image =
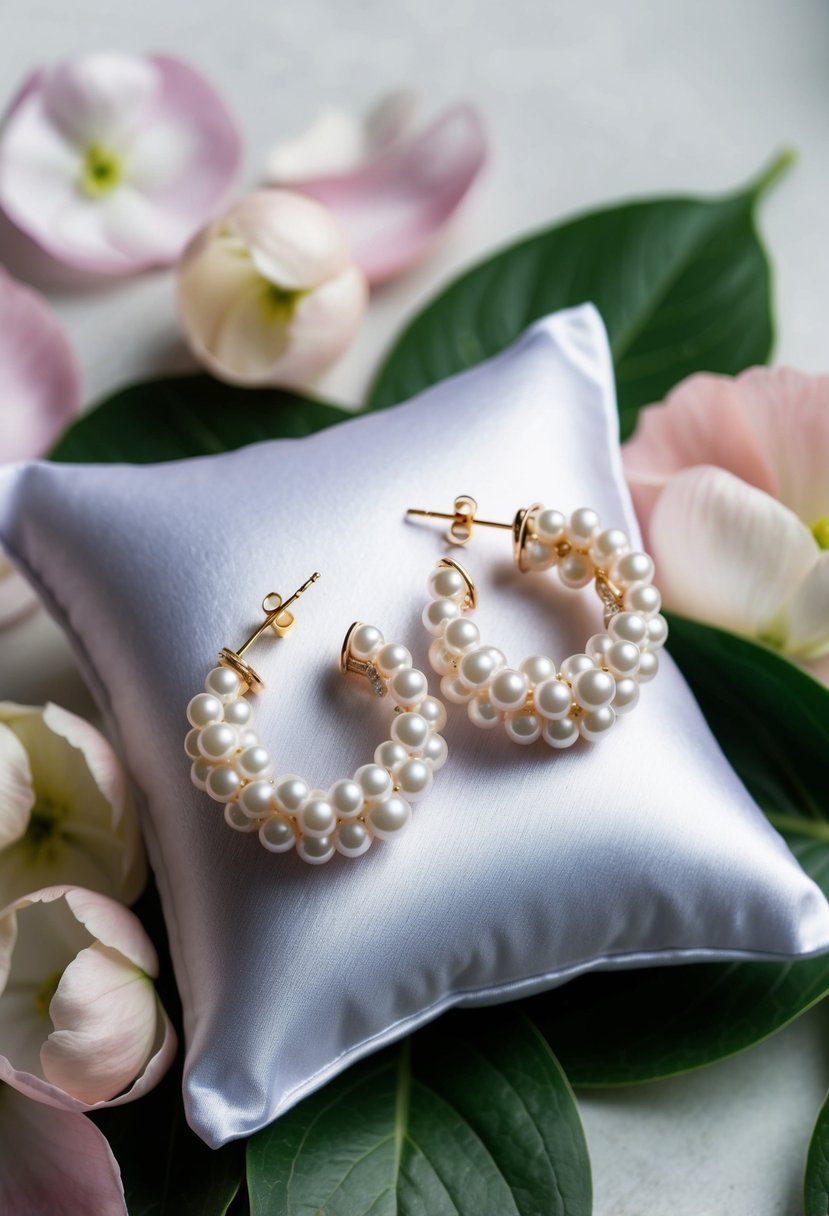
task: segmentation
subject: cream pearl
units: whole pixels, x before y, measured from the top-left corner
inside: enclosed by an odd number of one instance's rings
[[[215,800],[221,802],[228,802],[236,798],[241,788],[241,780],[237,772],[232,768],[226,765],[222,765],[217,767],[213,767],[208,775],[205,787],[208,794]]]
[[[364,796],[362,788],[357,782],[347,779],[338,780],[327,793],[327,800],[340,817],[348,819],[355,817],[362,811],[364,803]]]
[[[275,799],[278,809],[284,813],[292,814],[298,811],[310,795],[310,790],[305,781],[298,777],[291,775],[286,775],[278,779],[275,788]]]
[[[333,857],[335,850],[332,836],[314,837],[301,836],[297,844],[297,852],[304,862],[314,865],[325,864]]]
[[[554,545],[562,541],[565,536],[566,520],[564,515],[558,510],[543,508],[531,520],[532,531],[542,541],[549,545]]]
[[[240,677],[231,669],[217,665],[208,674],[205,681],[205,688],[207,693],[212,695],[224,703],[234,700],[240,695],[241,687]]]
[[[529,538],[525,543],[521,552],[521,557],[523,565],[533,572],[541,572],[550,568],[556,563],[557,557],[554,547],[545,543],[541,539]]]
[[[191,781],[197,788],[203,791],[206,789],[206,782],[213,767],[204,759],[194,760],[191,766]]]
[[[375,763],[391,772],[396,766],[408,759],[409,753],[403,745],[394,740],[386,740],[376,748],[374,756]]]
[[[445,764],[448,757],[448,747],[444,738],[438,734],[432,734],[428,739],[423,749],[423,758],[428,761],[432,768],[433,772],[438,771]]]
[[[252,709],[250,704],[246,699],[240,698],[224,704],[224,721],[229,724],[239,727],[245,727],[251,719],[252,713]]]
[[[519,711],[506,716],[505,723],[506,733],[514,742],[525,745],[533,744],[540,736],[542,729],[542,721],[536,714],[525,711]]]
[[[467,711],[470,721],[476,726],[482,729],[489,729],[499,724],[501,720],[501,713],[488,699],[485,695],[476,695],[468,702]]]
[[[391,839],[406,828],[411,818],[411,808],[407,801],[399,795],[392,794],[389,798],[375,806],[369,811],[366,818],[369,825],[374,834],[381,839]]]
[[[572,512],[567,525],[567,536],[571,543],[578,547],[586,547],[591,541],[595,533],[600,526],[600,520],[598,514],[590,508],[582,507]]]
[[[429,661],[432,668],[437,674],[445,676],[453,673],[459,656],[446,648],[444,637],[436,637],[430,644],[428,652]]]
[[[360,856],[366,852],[371,846],[373,839],[372,833],[364,823],[355,821],[340,824],[335,834],[334,841],[336,850],[346,857],[352,858]]]
[[[201,759],[202,755],[198,745],[198,740],[201,732],[199,728],[194,727],[189,731],[185,737],[184,748],[185,752],[191,760]]]
[[[567,717],[573,707],[573,700],[571,691],[567,684],[554,677],[544,681],[535,688],[533,698],[535,708],[540,715],[549,720],[558,720]]]
[[[422,621],[426,629],[434,635],[441,635],[449,621],[459,617],[461,611],[459,605],[455,600],[447,599],[429,601],[424,608],[422,614]]]
[[[441,678],[440,686],[441,692],[444,698],[454,704],[464,704],[468,702],[474,693],[462,683],[457,676],[451,675],[447,675]]]
[[[596,669],[593,660],[587,655],[583,653],[578,653],[566,658],[562,663],[560,673],[561,677],[566,680],[572,681],[579,672]]]
[[[443,642],[446,650],[455,654],[462,654],[478,646],[480,641],[480,634],[477,624],[465,617],[460,617],[449,622],[446,626],[443,638]]]
[[[624,714],[632,711],[636,706],[639,700],[640,692],[637,680],[627,676],[616,680],[616,691],[612,704],[617,715]]]
[[[471,690],[477,690],[486,687],[496,670],[496,662],[489,649],[484,647],[468,652],[462,656],[458,669],[458,676],[462,684]]]
[[[430,765],[421,759],[409,759],[396,769],[394,776],[395,787],[408,801],[413,802],[425,797],[431,789],[433,782],[433,771]]]
[[[608,651],[614,643],[612,638],[605,632],[592,635],[586,644],[585,649],[585,653],[597,664],[601,666],[605,665],[605,659]]]
[[[438,566],[430,575],[428,582],[428,589],[430,596],[434,599],[453,599],[460,602],[464,599],[467,593],[467,588],[463,578],[457,570],[451,567]]]
[[[568,748],[577,742],[579,738],[579,730],[574,721],[569,716],[562,719],[550,720],[545,723],[542,733],[545,742],[551,747],[558,750]]]
[[[201,731],[198,738],[198,746],[201,753],[208,761],[219,762],[228,758],[235,753],[238,740],[238,733],[234,727],[221,723],[212,723]]]
[[[282,814],[270,816],[259,828],[259,839],[264,848],[275,853],[282,853],[290,851],[297,845],[297,834],[293,822]]]
[[[615,694],[616,688],[613,676],[608,673],[598,669],[581,671],[573,678],[573,692],[575,699],[580,706],[587,710],[598,710],[609,705]]]
[[[631,642],[623,641],[615,642],[610,639],[610,644],[605,654],[605,663],[609,671],[615,676],[620,678],[634,675],[638,670],[640,662],[640,648]]]
[[[633,584],[626,589],[623,596],[623,607],[627,610],[646,616],[651,616],[660,611],[661,605],[661,596],[656,587],[649,583],[644,582]]]
[[[438,731],[442,730],[446,723],[447,719],[447,712],[445,707],[439,699],[427,695],[419,705],[418,712],[421,716],[425,718],[432,730]]]
[[[392,739],[406,747],[410,753],[419,752],[425,745],[430,733],[429,723],[420,715],[413,712],[408,712],[397,716],[391,726],[391,732]]]
[[[260,745],[255,745],[245,749],[236,757],[235,766],[242,777],[249,780],[258,778],[271,772],[271,757],[265,748]]]
[[[641,656],[637,677],[640,683],[644,683],[648,682],[654,678],[658,671],[659,665],[659,660],[657,654],[652,651],[645,651]]]
[[[237,831],[244,832],[251,832],[257,830],[258,823],[247,816],[244,813],[236,802],[229,802],[225,805],[224,814],[224,818],[227,825]]]
[[[499,670],[507,666],[507,660],[505,654],[498,648],[492,645],[488,645],[482,647],[491,657],[495,665],[495,671]]]
[[[388,643],[379,649],[375,657],[376,664],[380,672],[387,677],[391,677],[401,670],[412,667],[412,657],[410,651],[404,646],[398,643]]]
[[[621,588],[626,588],[635,583],[651,583],[654,576],[655,568],[652,560],[646,553],[635,551],[618,557],[612,564],[610,574],[611,579],[615,585]]]
[[[652,650],[657,649],[663,646],[667,640],[668,634],[668,625],[666,619],[661,615],[655,615],[648,622],[647,647]]]
[[[554,660],[544,655],[532,655],[522,662],[520,669],[527,677],[531,685],[536,685],[550,678],[556,674],[556,666]]]
[[[571,552],[561,559],[558,566],[558,572],[562,585],[570,589],[578,589],[588,584],[594,576],[595,572],[592,562],[587,556],[576,552]]]
[[[356,658],[365,661],[372,659],[384,643],[383,635],[376,627],[366,624],[360,624],[353,632],[350,637],[349,644],[352,655]]]
[[[392,778],[386,769],[376,764],[366,764],[357,769],[354,775],[354,781],[362,789],[365,800],[372,803],[381,801],[391,793],[393,785]]]
[[[334,831],[337,823],[337,817],[333,808],[325,798],[320,796],[311,796],[297,816],[298,825],[301,831],[305,836],[322,838],[327,836]]]
[[[186,712],[187,717],[192,727],[203,728],[213,723],[221,722],[223,715],[223,706],[221,701],[210,693],[199,693],[189,701]]]
[[[523,705],[529,691],[530,683],[525,673],[507,668],[498,672],[493,680],[489,689],[489,699],[496,709],[507,711],[514,710]]]
[[[580,734],[589,741],[596,741],[612,727],[615,721],[615,711],[607,705],[602,707],[586,711],[578,718],[578,726]]]
[[[412,708],[418,705],[428,693],[428,683],[425,675],[416,668],[405,668],[398,671],[391,679],[389,689],[397,705],[406,708]]]
[[[248,748],[258,746],[259,740],[255,730],[249,728],[240,730],[238,738],[238,749],[243,750]]]
[[[618,556],[625,553],[629,548],[629,541],[627,535],[619,529],[612,528],[601,531],[595,535],[590,545],[589,554],[594,563],[601,568],[606,568],[608,564]]]
[[[261,819],[271,814],[275,806],[274,788],[269,781],[253,781],[243,787],[239,796],[239,804],[244,814],[254,819]]]
[[[615,641],[629,641],[640,647],[647,637],[648,627],[645,618],[635,613],[622,611],[611,617],[608,627],[608,632]]]

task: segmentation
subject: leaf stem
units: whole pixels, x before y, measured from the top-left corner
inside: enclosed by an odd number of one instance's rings
[[[767,817],[772,826],[781,831],[792,831],[804,836],[823,841],[829,841],[829,822],[811,820],[794,815],[783,814],[772,812],[766,812]]]
[[[797,150],[791,146],[781,150],[771,162],[759,175],[749,187],[748,193],[757,201],[778,179],[782,177],[797,160]]]

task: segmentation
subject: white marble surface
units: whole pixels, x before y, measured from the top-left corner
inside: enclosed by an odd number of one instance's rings
[[[810,370],[825,370],[829,248],[826,198],[829,194],[829,9],[822,0],[698,0],[694,5],[651,0],[564,2],[558,0],[307,0],[293,6],[260,0],[143,0],[139,6],[92,0],[5,0],[0,15],[0,98],[8,97],[28,67],[66,53],[101,47],[170,51],[191,58],[225,91],[247,135],[246,183],[255,183],[269,142],[300,127],[324,101],[363,107],[384,89],[405,84],[421,89],[429,111],[459,96],[475,100],[485,113],[494,144],[491,166],[458,226],[426,263],[376,296],[360,339],[322,386],[336,400],[356,403],[391,338],[413,310],[460,267],[511,238],[569,213],[625,197],[670,192],[723,191],[747,180],[782,146],[793,145],[801,155],[797,166],[764,203],[760,223],[774,262],[779,333],[777,359]],[[633,1090],[582,1095],[582,1106],[595,1171],[596,1216],[798,1216],[802,1170],[811,1125],[829,1081],[829,1040],[820,1008],[760,1048],[701,1073]],[[38,276],[76,343],[91,401],[129,380],[189,364],[175,334],[170,275],[164,271],[73,293],[45,266]],[[88,714],[92,709],[59,636],[43,617],[35,617],[0,637],[0,697],[36,701],[52,698]],[[15,270],[15,253],[0,225],[0,259]]]

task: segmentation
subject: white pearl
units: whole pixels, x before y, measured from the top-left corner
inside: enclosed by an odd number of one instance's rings
[[[461,602],[467,594],[467,588],[463,578],[457,570],[451,567],[443,567],[439,566],[430,574],[428,582],[428,589],[430,596],[434,599],[453,599]]]
[[[236,798],[241,788],[241,780],[237,772],[229,766],[223,765],[212,768],[206,782],[206,792],[218,802],[228,802]]]
[[[375,802],[382,800],[391,793],[393,785],[391,776],[386,769],[376,764],[367,764],[360,767],[354,774],[354,780],[361,788],[366,801]]]
[[[406,828],[411,818],[411,809],[407,801],[399,795],[394,794],[371,809],[366,818],[374,834],[381,839],[387,839],[392,838]]]
[[[408,758],[408,751],[403,745],[393,740],[386,740],[377,747],[374,754],[374,762],[390,771]]]
[[[651,616],[659,611],[661,607],[661,596],[656,587],[649,583],[635,583],[628,587],[623,596],[623,606],[626,610],[638,613],[644,616]]]
[[[560,511],[553,509],[541,509],[531,521],[532,530],[539,539],[550,545],[555,545],[564,539],[566,523],[565,517]]]
[[[540,572],[548,569],[554,565],[557,559],[557,555],[554,548],[541,540],[531,538],[526,540],[521,553],[522,562],[530,571]]]
[[[333,857],[335,850],[334,842],[332,836],[314,837],[301,836],[297,844],[297,852],[304,862],[314,865],[325,864]]]
[[[258,737],[254,729],[248,728],[240,731],[238,738],[238,746],[241,751],[258,745],[259,741]]]
[[[476,647],[480,641],[480,633],[476,624],[471,620],[465,617],[460,617],[447,623],[443,641],[446,650],[458,654],[464,653]]]
[[[495,671],[499,670],[507,666],[507,660],[505,654],[499,648],[489,645],[482,648],[490,655],[495,665]]]
[[[391,732],[392,739],[401,744],[411,752],[419,752],[425,745],[430,733],[429,723],[419,714],[412,712],[407,712],[396,717],[391,726]]]
[[[608,633],[617,641],[629,641],[640,647],[646,638],[648,630],[647,621],[638,614],[630,612],[621,612],[611,617],[608,627]]]
[[[610,576],[613,583],[620,588],[626,588],[635,583],[640,582],[649,583],[653,580],[655,569],[653,561],[646,553],[635,551],[618,557],[611,566]]]
[[[200,729],[194,727],[187,733],[184,743],[184,749],[186,753],[191,760],[195,760],[200,759],[202,754],[198,745],[198,740],[200,733]]]
[[[341,779],[332,786],[327,795],[327,800],[338,815],[344,818],[351,818],[359,814],[363,808],[364,800],[363,790],[357,782],[347,779]]]
[[[590,542],[600,525],[600,520],[598,514],[590,508],[582,507],[571,513],[567,527],[567,535],[572,544],[583,548]]]
[[[434,635],[442,634],[448,622],[459,617],[461,611],[457,601],[449,599],[431,600],[424,608],[422,614],[422,622],[426,629]]]
[[[429,793],[433,782],[433,771],[430,765],[421,759],[409,759],[400,766],[394,773],[395,788],[409,801],[416,801]]]
[[[605,665],[605,661],[608,650],[614,645],[613,639],[605,631],[591,636],[585,647],[585,653],[597,664],[601,666]]]
[[[271,769],[271,758],[267,750],[260,745],[256,745],[243,750],[236,759],[235,766],[242,777],[251,780],[269,773]]]
[[[470,689],[477,690],[485,687],[491,679],[496,669],[496,663],[488,648],[481,648],[469,652],[462,657],[458,669],[458,676],[461,682]]]
[[[447,675],[442,677],[440,684],[441,694],[445,699],[454,704],[463,704],[468,702],[473,694],[455,675]]]
[[[595,572],[592,562],[587,556],[576,552],[571,552],[560,560],[558,571],[562,585],[570,589],[578,589],[588,584],[594,576]]]
[[[589,551],[590,556],[594,563],[601,568],[606,569],[608,564],[617,556],[624,553],[629,547],[628,537],[621,529],[611,528],[599,532],[592,540]]]
[[[236,802],[229,802],[225,805],[224,814],[225,822],[232,828],[237,831],[244,832],[251,832],[256,830],[258,826],[257,822],[251,819],[244,813]]]
[[[292,814],[296,812],[304,803],[311,793],[308,786],[301,778],[291,775],[286,775],[279,778],[275,787],[275,798],[278,809],[284,813]]]
[[[428,693],[428,683],[426,677],[420,670],[413,668],[404,668],[396,673],[392,678],[389,687],[396,704],[404,708],[412,708],[418,705]]]
[[[221,723],[211,723],[199,733],[198,744],[201,754],[209,761],[218,762],[226,759],[235,753],[238,739],[238,734],[234,727]]]
[[[224,703],[234,700],[240,695],[241,685],[240,677],[231,669],[219,666],[212,669],[208,674],[205,681],[205,688],[207,693],[212,695]]]
[[[524,703],[530,686],[528,678],[525,673],[506,668],[496,674],[489,690],[489,697],[493,705],[500,710],[515,710]]]
[[[268,781],[255,781],[243,786],[239,798],[239,804],[245,814],[254,819],[266,818],[274,809],[274,788]]]
[[[620,678],[634,675],[639,668],[640,658],[640,650],[637,646],[630,642],[623,641],[615,642],[611,640],[611,644],[605,654],[606,666],[613,675]]]
[[[657,673],[659,665],[658,655],[652,651],[645,651],[641,656],[637,677],[640,683],[646,683],[653,679]]]
[[[412,664],[412,655],[406,647],[398,643],[387,643],[378,652],[375,658],[376,665],[381,673],[387,677],[391,677],[400,670],[410,668]]]
[[[615,712],[609,705],[587,711],[579,717],[578,722],[580,734],[589,741],[596,741],[612,727],[615,721]]]
[[[505,721],[506,733],[514,742],[525,745],[533,744],[540,736],[542,729],[542,721],[535,713],[520,711],[508,715]]]
[[[264,848],[275,853],[283,853],[289,851],[295,847],[297,840],[296,830],[291,820],[282,815],[274,815],[261,824],[259,831],[259,839]]]
[[[366,661],[374,657],[383,644],[383,636],[379,629],[371,625],[361,624],[352,633],[349,644],[351,653],[355,658]]]
[[[572,681],[579,672],[590,670],[595,670],[595,664],[589,656],[583,653],[578,653],[566,658],[561,664],[560,674],[565,680]]]
[[[373,838],[372,833],[364,823],[355,821],[341,824],[336,831],[334,839],[336,849],[343,855],[350,858],[361,856],[370,848]]]
[[[558,750],[568,748],[577,742],[579,738],[579,729],[571,718],[567,717],[562,719],[546,721],[542,733],[545,742],[551,747]]]
[[[553,677],[544,681],[535,688],[533,698],[535,708],[545,719],[556,720],[565,718],[571,711],[573,704],[572,692],[565,682]]]
[[[299,827],[304,835],[314,837],[325,837],[335,830],[337,818],[333,808],[325,798],[320,796],[312,796],[299,813],[297,817]]]
[[[437,636],[429,645],[428,654],[430,665],[435,672],[440,675],[449,675],[453,673],[457,655],[449,651],[445,644],[445,639]]]
[[[650,650],[658,649],[663,646],[667,640],[668,634],[668,625],[666,619],[661,615],[656,615],[648,621],[648,629],[647,644]]]
[[[573,692],[576,700],[585,710],[597,710],[609,705],[615,694],[616,688],[613,676],[601,670],[595,669],[578,673],[573,680]]]
[[[535,685],[550,678],[556,674],[556,665],[551,658],[541,655],[533,655],[524,660],[520,667],[520,671],[526,675],[531,685]]]
[[[224,704],[224,721],[229,724],[239,727],[246,726],[250,720],[252,715],[252,709],[250,704],[246,699],[240,698]]]
[[[200,790],[205,790],[208,776],[212,770],[212,766],[207,763],[204,759],[194,760],[191,766],[191,779],[193,784]]]
[[[187,707],[187,717],[192,727],[202,728],[222,720],[223,712],[223,706],[217,697],[207,693],[199,693],[191,699]]]
[[[637,680],[631,677],[624,677],[616,681],[616,692],[612,704],[617,715],[628,713],[634,709],[638,702],[640,694],[639,687]]]
[[[438,731],[442,730],[446,723],[447,719],[447,712],[445,707],[439,699],[428,696],[419,704],[418,713],[425,718],[432,730]]]
[[[472,697],[467,706],[468,717],[475,726],[482,729],[489,729],[497,725],[501,720],[501,714],[485,695],[480,694]]]
[[[444,738],[438,734],[431,734],[423,749],[423,758],[429,762],[434,772],[438,771],[445,763],[448,757],[448,747]]]

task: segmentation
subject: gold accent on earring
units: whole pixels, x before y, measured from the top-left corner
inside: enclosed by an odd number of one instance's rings
[[[354,621],[346,633],[341,649],[340,664],[342,672],[346,674],[351,673],[357,674],[368,679],[376,695],[382,697],[386,695],[387,689],[385,684],[376,665],[369,660],[358,659],[351,654],[351,644],[354,632],[365,622]]]
[[[219,653],[219,664],[236,672],[247,687],[254,693],[259,693],[264,687],[264,681],[242,656],[267,628],[271,628],[278,637],[285,637],[296,621],[293,613],[287,611],[288,607],[299,599],[310,586],[320,578],[320,573],[316,572],[284,602],[279,593],[269,592],[262,601],[262,611],[266,614],[264,620],[240,647],[236,652],[224,647]]]
[[[444,557],[437,564],[441,567],[451,568],[457,571],[461,576],[464,581],[466,588],[466,595],[461,606],[463,611],[473,610],[477,607],[478,599],[477,590],[473,580],[465,568],[458,562],[454,559],[449,557]]]

